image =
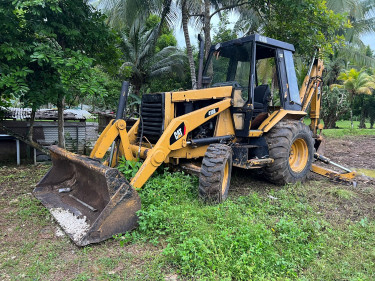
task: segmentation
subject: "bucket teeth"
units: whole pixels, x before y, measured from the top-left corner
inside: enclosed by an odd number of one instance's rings
[[[125,232],[134,229],[137,225],[138,218],[136,213],[141,207],[140,199],[138,194],[117,169],[102,165],[100,162],[85,156],[77,155],[69,152],[56,146],[52,146],[50,149],[53,165],[50,170],[37,185],[33,192],[34,194],[50,212],[63,229],[74,242],[76,245],[83,246],[93,243],[97,243],[111,237],[116,234]]]

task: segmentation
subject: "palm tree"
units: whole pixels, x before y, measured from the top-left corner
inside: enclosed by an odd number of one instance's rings
[[[352,108],[354,97],[358,96],[361,100],[361,110],[360,123],[359,128],[366,128],[365,123],[365,108],[364,99],[365,95],[371,95],[373,90],[375,87],[375,77],[368,75],[365,70],[358,71],[353,68],[348,71],[343,72],[338,76],[338,80],[344,81],[342,85],[335,84],[331,85],[332,88],[336,87],[345,89],[349,94],[349,100]],[[353,128],[353,121],[352,126]]]
[[[345,37],[346,45],[336,51],[335,57],[347,64],[351,63],[361,67],[367,66],[374,67],[375,65],[375,59],[366,55],[366,47],[361,39],[362,35],[375,32],[375,0],[327,0],[327,7],[336,13],[347,14],[348,19],[353,27],[343,30],[338,31]]]
[[[182,25],[186,47],[187,54],[189,63],[190,73],[191,77],[192,89],[196,89],[197,85],[196,74],[195,64],[193,56],[193,52],[190,40],[188,26],[190,19],[190,14],[192,14],[199,13],[200,9],[200,0],[195,0],[191,1],[185,0],[180,0],[182,1],[177,1],[177,4],[180,5],[181,11],[182,21]],[[196,27],[198,22],[199,24],[199,21],[195,21],[195,25]]]
[[[122,72],[130,81],[134,88],[135,94],[139,96],[141,89],[144,84],[149,83],[154,78],[160,77],[164,75],[175,74],[182,77],[184,76],[184,64],[186,57],[182,52],[175,47],[171,46],[162,49],[156,53],[154,43],[157,39],[159,26],[157,26],[153,29],[147,31],[144,21],[138,17],[133,23],[128,34],[125,31],[122,36],[123,41],[122,48],[124,55],[124,62],[121,68]]]
[[[129,28],[136,19],[142,17],[146,17],[150,14],[156,14],[161,17],[160,26],[161,28],[166,20],[169,24],[176,20],[176,11],[177,10],[173,9],[172,0],[102,0],[95,1],[97,8],[103,11],[108,17],[108,23],[114,28],[118,30],[123,30]]]
[[[153,37],[152,45],[154,49],[158,38],[161,33],[162,27],[166,21],[170,26],[176,19],[176,10],[175,10],[171,0],[104,0],[97,0],[96,3],[97,8],[103,11],[108,17],[108,24],[120,32],[127,32],[132,27],[133,23],[137,20],[145,21],[150,14],[155,14],[160,16],[160,22],[156,30],[156,37]]]

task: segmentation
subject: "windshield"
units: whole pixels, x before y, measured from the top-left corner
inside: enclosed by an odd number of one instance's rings
[[[247,95],[248,88],[249,84],[250,68],[251,54],[251,42],[248,42],[241,45],[234,44],[226,47],[220,47],[215,51],[211,51],[208,60],[205,70],[203,75],[211,78],[210,86],[215,86],[215,84],[221,83],[229,81],[233,81],[238,82],[243,89],[243,95]]]

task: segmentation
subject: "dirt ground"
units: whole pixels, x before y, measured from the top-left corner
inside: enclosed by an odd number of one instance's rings
[[[353,136],[340,139],[327,139],[324,154],[328,157],[333,161],[340,164],[345,165],[351,168],[359,168],[366,169],[375,170],[375,136]]]
[[[361,217],[375,218],[375,179],[360,173],[355,181],[357,185],[338,183],[334,182],[319,175],[311,173],[307,182],[308,183],[306,192],[300,195],[306,198],[315,207],[317,211],[322,210],[326,219],[333,223],[340,223],[349,220],[354,222],[358,221]],[[354,170],[375,172],[375,136],[353,136],[340,139],[326,139],[325,144],[324,155],[339,164]],[[253,190],[267,197],[271,190],[276,190],[284,188],[284,187],[271,184],[266,181],[257,170],[250,172],[240,169],[234,169],[233,173],[234,177],[231,182],[231,193],[237,196],[248,194],[249,184]],[[330,169],[341,171],[340,170],[320,162],[315,163],[324,166]]]

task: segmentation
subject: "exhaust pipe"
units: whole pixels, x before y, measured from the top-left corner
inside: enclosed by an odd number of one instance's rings
[[[199,62],[198,75],[197,88],[200,89],[203,87],[203,69],[204,51],[204,42],[202,37],[201,34],[198,34],[199,46]]]

